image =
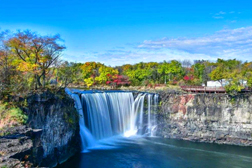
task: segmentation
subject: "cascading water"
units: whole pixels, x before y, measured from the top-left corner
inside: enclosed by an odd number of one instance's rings
[[[151,127],[150,136],[155,136],[156,131],[157,127],[156,117],[155,113],[156,115],[158,108],[157,110],[158,104],[158,94],[155,94],[153,98],[153,102],[154,100],[152,108],[152,113],[150,112],[152,117],[151,120],[151,124],[150,129]]]
[[[96,145],[96,141],[93,137],[89,130],[86,128],[85,123],[83,112],[82,105],[79,97],[78,94],[76,94],[72,93],[69,89],[65,89],[66,93],[72,97],[72,98],[75,102],[75,108],[77,109],[79,116],[80,135],[82,143],[81,146],[82,151],[86,151],[84,150],[89,146],[94,146]]]
[[[82,143],[82,148],[83,150],[87,148],[95,146],[97,143],[97,141],[117,135],[122,135],[128,137],[134,135],[140,135],[153,136],[155,135],[156,121],[156,115],[158,99],[158,94],[140,93],[139,92],[135,99],[132,92],[99,92],[95,93],[91,92],[84,92],[78,91],[78,94],[72,92],[67,88],[66,91],[75,101],[75,106],[79,113],[80,117],[80,132]],[[145,102],[147,103],[145,106]]]

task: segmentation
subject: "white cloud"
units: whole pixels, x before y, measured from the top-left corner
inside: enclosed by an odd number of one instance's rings
[[[220,11],[220,12],[213,14],[211,12],[212,17],[215,19],[224,19],[224,15],[226,19],[227,16],[228,18],[233,17],[236,12],[237,14],[237,12],[233,11],[227,12]],[[238,14],[240,14],[240,12],[238,12]]]
[[[215,14],[216,15],[225,15],[227,13],[225,12],[221,11]]]
[[[230,56],[234,56],[234,54],[240,54],[235,57],[243,56],[247,59],[252,58],[251,49],[252,51],[252,27],[245,27],[247,28],[229,29],[219,31],[210,36],[206,36],[195,38],[176,38],[170,39],[168,38],[164,38],[160,40],[146,40],[138,46],[138,48],[147,49],[171,49],[190,53],[191,54],[202,54],[211,55],[215,57],[221,57],[224,53],[226,57]]]
[[[222,16],[213,16],[213,18],[218,19],[224,19],[224,17]]]
[[[211,55],[203,54],[189,54],[191,53],[175,50],[171,50],[167,49],[162,51],[158,51],[152,50],[153,51],[145,50],[138,50],[132,49],[131,53],[130,51],[125,50],[125,52],[120,51],[119,53],[113,52],[99,53],[93,57],[90,57],[88,53],[79,57],[71,57],[71,59],[78,60],[77,62],[83,62],[94,61],[103,63],[107,65],[113,66],[127,64],[133,64],[141,62],[161,62],[165,60],[167,61],[175,59],[178,60],[182,60],[187,59],[194,60],[203,59],[210,60],[214,60],[216,59],[210,56]]]
[[[112,66],[127,64],[132,64],[140,62],[161,62],[164,60],[170,60],[174,59],[179,60],[183,60],[188,59],[192,61],[195,60],[200,60],[202,59],[207,60],[214,61],[218,58],[227,59],[234,59],[234,58],[245,61],[245,60],[252,61],[252,27],[243,27],[245,28],[231,29],[227,29],[219,31],[211,35],[194,38],[168,38],[166,37],[159,40],[146,40],[139,44],[141,45],[129,46],[128,48],[114,49],[103,51],[98,52],[82,53],[71,53],[71,57],[69,53],[65,58],[70,61],[82,62],[93,61],[100,62]]]

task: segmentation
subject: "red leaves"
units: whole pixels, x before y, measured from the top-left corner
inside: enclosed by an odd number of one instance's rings
[[[108,85],[117,85],[115,86],[122,85],[129,85],[130,83],[130,81],[128,81],[128,77],[127,76],[119,75],[115,75],[113,76],[109,74],[107,74],[108,80],[106,83]]]
[[[184,76],[184,80],[188,81],[190,78],[188,76]]]
[[[116,79],[112,81],[115,83],[122,82],[120,80]]]
[[[187,81],[193,80],[194,79],[193,75],[189,75],[191,76],[184,76],[184,80]]]

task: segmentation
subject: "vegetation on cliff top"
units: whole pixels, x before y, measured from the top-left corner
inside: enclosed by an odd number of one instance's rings
[[[160,63],[154,62],[145,63],[141,62],[133,65],[127,64],[115,67],[110,67],[98,62],[74,63],[60,60],[60,56],[66,47],[65,47],[59,35],[49,36],[45,36],[29,31],[19,31],[13,34],[6,32],[1,33],[0,48],[0,98],[2,99],[9,95],[21,95],[33,91],[42,90],[46,88],[60,88],[70,86],[74,86],[90,88],[96,86],[108,86],[112,87],[125,86],[146,86],[151,87],[173,85],[177,86],[184,85],[200,85],[210,80],[215,80],[220,81],[225,78],[229,84],[225,86],[227,91],[239,91],[245,87],[241,81],[246,80],[248,87],[252,87],[252,62],[243,62],[236,60],[225,60],[219,59],[215,62],[211,62],[206,60],[200,60],[192,62],[188,60],[180,61],[176,60],[164,61]]]

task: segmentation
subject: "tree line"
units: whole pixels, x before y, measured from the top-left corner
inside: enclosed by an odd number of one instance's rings
[[[150,62],[146,63],[142,62],[133,65],[127,64],[121,66],[111,67],[98,62],[75,63],[65,61],[60,58],[63,52],[66,48],[63,43],[59,35],[49,36],[44,36],[27,30],[25,31],[19,31],[15,33],[5,32],[0,33],[0,96],[11,94],[20,94],[52,87],[60,88],[70,86],[76,86],[90,88],[94,86],[99,86],[108,85],[112,87],[125,86],[156,86],[161,84],[166,85],[197,85],[207,84],[207,81],[212,80],[218,81],[222,84],[224,78],[228,83],[225,87],[227,91],[239,91],[246,87],[243,81],[247,81],[247,86],[252,88],[252,62],[244,62],[234,59],[225,60],[219,59],[214,62],[203,60],[197,60],[193,62],[189,60],[180,61],[174,60],[159,62]]]

